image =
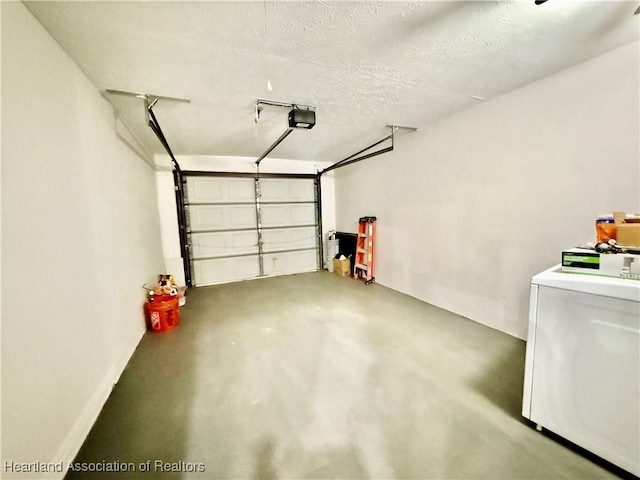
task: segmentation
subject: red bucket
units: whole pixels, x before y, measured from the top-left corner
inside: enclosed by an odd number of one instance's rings
[[[180,319],[179,302],[178,296],[162,295],[156,295],[153,302],[148,302],[145,304],[148,316],[148,323],[149,329],[155,332],[164,332],[172,330],[177,327]]]

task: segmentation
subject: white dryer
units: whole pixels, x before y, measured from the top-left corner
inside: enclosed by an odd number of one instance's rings
[[[562,272],[559,265],[533,277],[531,282],[528,336],[526,351],[525,376],[522,415],[541,427],[555,433],[636,475],[640,476],[640,281]]]

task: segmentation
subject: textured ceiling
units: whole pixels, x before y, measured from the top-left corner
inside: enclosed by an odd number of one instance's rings
[[[537,7],[532,0],[498,1],[352,2],[24,2],[32,12],[101,91],[115,89],[188,98],[190,105],[159,101],[154,111],[175,154],[259,156],[285,130],[287,109],[266,106],[257,125],[254,121],[255,102],[262,99],[316,106],[317,124],[313,130],[295,131],[272,153],[273,157],[335,162],[387,134],[386,124],[418,127],[639,39],[640,17],[632,15],[639,2],[551,0]],[[163,148],[146,125],[142,100],[105,94],[148,151],[159,154]],[[269,70],[273,92],[267,92]]]

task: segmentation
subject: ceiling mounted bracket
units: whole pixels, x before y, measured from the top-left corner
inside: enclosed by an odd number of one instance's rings
[[[394,125],[386,125],[391,131],[391,133],[385,137],[357,152],[335,163],[318,173],[319,177],[328,172],[372,157],[393,151],[394,147],[394,141],[395,133],[400,129],[412,131],[412,132],[417,131],[417,128]],[[388,140],[392,141],[390,146],[367,154],[361,155],[365,152],[383,143]]]
[[[113,89],[106,89],[105,92],[109,94],[132,96],[140,98],[155,98],[159,99],[179,102],[184,103],[189,103],[192,102],[188,99],[177,97],[166,96],[151,94],[142,93],[126,91],[119,90]]]
[[[411,127],[395,125],[391,125],[387,124],[386,127],[390,128],[394,131],[403,130],[407,130],[411,132],[414,132],[418,130],[416,127]]]
[[[159,99],[157,97],[153,97],[149,95],[145,95],[143,98],[144,99],[145,109],[145,118],[148,125],[151,125],[151,120],[149,114],[149,113],[153,107],[157,103]]]
[[[391,129],[391,140],[392,148],[394,145],[394,141],[395,133],[399,130],[406,130],[410,132],[414,132],[417,131],[417,127],[411,127],[395,125],[390,125],[388,124],[385,126]]]
[[[255,123],[258,123],[261,113],[265,106],[280,107],[280,108],[295,109],[307,111],[311,111],[315,112],[315,107],[307,105],[296,104],[262,99],[258,99],[255,105],[255,114],[254,119]]]
[[[170,101],[184,103],[192,103],[189,99],[167,96],[158,95],[112,89],[106,89],[105,93],[113,95],[119,95],[123,96],[136,97],[144,100],[145,104],[145,117],[147,124],[150,124],[149,111],[160,99]]]
[[[534,0],[535,5],[541,5],[547,2],[547,0]],[[634,15],[640,15],[640,6],[634,11]]]
[[[271,106],[285,108],[296,108],[304,110],[308,110],[315,111],[315,106],[304,105],[292,103],[288,103],[275,101],[262,99],[258,99],[256,103],[256,108],[267,106]]]

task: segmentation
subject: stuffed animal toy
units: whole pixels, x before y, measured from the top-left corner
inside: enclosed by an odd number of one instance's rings
[[[155,295],[178,295],[178,290],[175,284],[173,276],[168,274],[159,274],[157,284],[154,290]]]

